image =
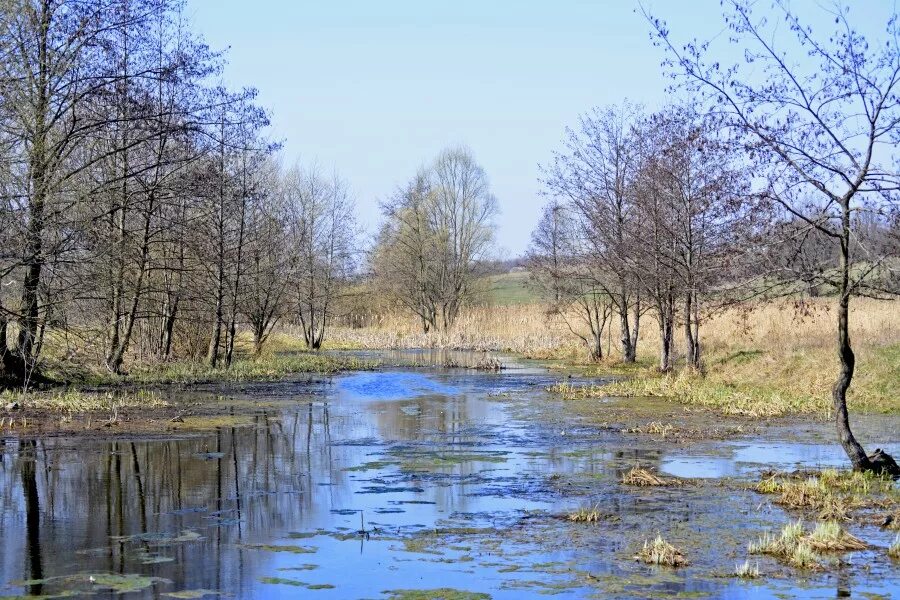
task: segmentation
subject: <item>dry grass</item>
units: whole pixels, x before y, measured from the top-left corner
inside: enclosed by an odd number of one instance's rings
[[[829,469],[810,476],[776,474],[765,478],[756,486],[757,492],[777,495],[775,502],[788,508],[812,512],[819,520],[834,521],[846,521],[851,519],[855,510],[863,508],[895,508],[900,502],[900,495],[890,478],[867,473]]]
[[[677,427],[671,424],[667,424],[657,421],[653,421],[642,427],[636,427],[624,430],[626,433],[641,434],[660,436],[664,439],[678,431]]]
[[[678,480],[659,477],[650,471],[639,467],[634,467],[623,476],[622,483],[628,485],[642,487],[669,486],[679,485],[681,483]]]
[[[645,542],[642,548],[633,559],[649,564],[676,567],[687,565],[687,561],[682,551],[663,539],[659,534],[654,540]]]
[[[58,391],[25,393],[8,391],[0,394],[0,407],[15,403],[21,407],[59,413],[83,413],[107,411],[114,414],[123,409],[162,408],[169,404],[157,393],[149,390],[141,390],[121,392],[88,392],[69,389]]]
[[[868,545],[860,539],[847,532],[837,521],[826,521],[817,524],[815,530],[807,537],[807,541],[812,549],[819,552],[838,552],[860,550],[866,549]]]
[[[578,358],[581,349],[560,318],[547,314],[545,307],[535,304],[524,305],[482,306],[470,307],[462,311],[453,329],[449,332],[433,332],[425,334],[417,320],[405,312],[393,312],[371,317],[365,328],[332,327],[328,342],[330,346],[381,349],[429,348],[511,352],[536,357]]]
[[[888,549],[888,554],[891,558],[895,559],[900,560],[900,533],[895,538],[891,544]]]
[[[805,532],[801,521],[787,525],[783,529],[780,536],[776,537],[767,532],[756,542],[751,542],[748,546],[748,553],[753,554],[761,554],[770,555],[801,569],[817,569],[821,568],[820,558],[805,539]]]
[[[838,522],[832,521],[819,523],[813,531],[808,533],[804,528],[802,520],[786,525],[778,538],[767,532],[756,542],[751,542],[748,547],[749,554],[768,554],[801,569],[818,569],[822,567],[820,553],[831,553],[864,550],[868,545],[845,530]]]

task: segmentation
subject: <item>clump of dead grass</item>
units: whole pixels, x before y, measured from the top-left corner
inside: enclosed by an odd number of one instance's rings
[[[682,551],[665,540],[660,534],[655,539],[646,541],[641,549],[634,557],[634,559],[648,564],[678,567],[687,565],[687,561]]]
[[[892,559],[900,560],[900,534],[898,534],[888,549],[888,554]]]
[[[788,508],[813,512],[820,520],[841,521],[851,520],[854,511],[862,508],[887,507],[897,506],[900,496],[890,478],[869,473],[829,469],[810,475],[799,474],[795,475],[773,474],[761,480],[756,488],[759,493],[777,495],[775,502]]]
[[[663,439],[678,432],[678,429],[675,425],[664,423],[657,421],[653,421],[648,423],[644,426],[627,429],[626,428],[625,433],[652,435],[657,436],[661,436]]]
[[[813,570],[821,568],[819,557],[805,539],[805,533],[802,521],[785,525],[780,535],[776,537],[769,532],[764,533],[757,542],[751,542],[748,546],[748,552],[753,555],[765,554],[775,557],[797,568]]]
[[[797,568],[814,570],[821,568],[821,553],[833,553],[863,550],[869,547],[864,541],[846,531],[838,521],[828,521],[819,523],[812,532],[807,532],[801,520],[786,525],[777,538],[767,531],[758,541],[749,543],[748,550],[750,554],[763,554],[773,556]]]
[[[113,414],[124,409],[135,409],[156,408],[168,406],[168,402],[157,392],[149,390],[95,392],[67,388],[66,390],[27,392],[5,392],[0,395],[0,402],[16,404],[24,408],[28,408],[56,413],[83,413],[108,411]]]
[[[670,486],[680,485],[680,481],[676,479],[661,477],[646,469],[639,467],[634,467],[622,477],[622,484],[641,487]]]
[[[860,539],[846,531],[837,521],[826,521],[817,524],[815,530],[807,536],[807,541],[812,549],[819,552],[841,552],[867,549],[868,545]]]

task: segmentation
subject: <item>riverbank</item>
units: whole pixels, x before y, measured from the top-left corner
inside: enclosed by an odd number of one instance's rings
[[[465,310],[453,332],[422,334],[414,320],[402,315],[388,315],[374,319],[363,328],[336,328],[331,339],[343,347],[374,348],[420,347],[504,352],[544,361],[562,372],[615,377],[611,384],[558,390],[564,394],[588,396],[662,397],[695,407],[754,418],[795,414],[829,416],[831,409],[830,391],[838,370],[834,347],[834,317],[830,299],[786,300],[737,307],[709,318],[700,329],[704,358],[704,373],[685,372],[679,360],[680,337],[675,339],[675,372],[664,375],[658,372],[654,355],[659,343],[654,321],[647,314],[643,317],[637,364],[625,365],[617,352],[615,331],[609,331],[604,360],[588,363],[582,345],[562,320],[538,304],[511,304]],[[851,412],[900,414],[900,399],[895,392],[900,386],[900,301],[856,300],[851,315],[851,334],[856,354],[856,373],[848,396]]]
[[[207,430],[232,423],[244,423],[248,415],[255,414],[257,406],[246,406],[247,410],[234,411],[234,405],[222,406],[217,400],[216,389],[228,390],[269,382],[293,381],[302,386],[314,384],[338,373],[371,369],[374,364],[351,356],[297,350],[293,341],[286,339],[277,344],[278,352],[268,352],[258,357],[240,357],[229,367],[212,368],[207,363],[184,361],[137,366],[125,374],[85,373],[73,381],[48,385],[27,391],[7,390],[0,393],[0,431],[15,432],[20,435],[34,435],[134,433],[149,434]],[[185,389],[209,391],[187,405],[176,399]],[[266,399],[260,398],[257,403],[264,407]]]

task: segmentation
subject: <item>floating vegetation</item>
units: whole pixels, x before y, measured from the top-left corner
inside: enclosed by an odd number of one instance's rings
[[[603,517],[602,513],[598,510],[597,506],[593,508],[581,508],[567,515],[567,520],[572,522],[583,523],[595,523],[600,521]]]
[[[656,475],[649,470],[638,467],[634,467],[623,476],[622,483],[627,485],[643,487],[660,486],[667,486],[680,485],[681,482],[676,479],[663,478]]]
[[[748,559],[744,563],[736,565],[734,575],[739,578],[744,579],[755,579],[760,577],[760,572],[758,563],[752,565]]]
[[[69,592],[83,594],[90,590],[108,590],[117,594],[141,591],[151,587],[155,583],[171,583],[169,580],[157,577],[150,577],[137,574],[87,573],[80,573],[71,575],[13,582],[12,585],[26,587],[48,584],[58,584],[70,589],[63,594],[68,596]]]
[[[378,461],[372,461],[360,464],[355,466],[342,469],[345,472],[362,472],[372,470],[381,470],[388,467],[400,465],[399,461],[382,460]]]
[[[281,567],[276,570],[280,571],[306,571],[318,569],[320,565],[307,563],[291,567]]]
[[[464,591],[451,588],[436,588],[438,589],[417,590],[409,589],[387,590],[381,593],[388,595],[389,600],[491,600],[490,594]]]
[[[273,552],[283,552],[297,554],[312,554],[317,552],[318,548],[309,546],[287,545],[257,544],[239,544],[237,548],[259,550]]]
[[[206,589],[194,589],[192,590],[187,590],[172,592],[162,593],[161,596],[170,598],[183,599],[199,599],[208,596],[223,596],[224,594],[218,591]]]
[[[180,534],[157,532],[147,532],[126,536],[111,536],[112,540],[119,543],[126,542],[147,544],[151,546],[164,546],[199,541],[204,539],[202,535],[195,531],[185,529]]]
[[[664,540],[660,534],[652,541],[645,541],[643,548],[633,557],[637,560],[648,564],[661,565],[676,567],[685,566],[687,562],[681,550]]]
[[[282,585],[289,585],[297,587],[306,587],[307,583],[297,580],[290,579],[277,577],[263,577],[259,579],[261,583],[269,584]]]
[[[639,434],[656,435],[666,438],[668,436],[677,432],[679,430],[673,425],[655,421],[653,421],[642,427],[637,427],[623,430],[627,433]]]

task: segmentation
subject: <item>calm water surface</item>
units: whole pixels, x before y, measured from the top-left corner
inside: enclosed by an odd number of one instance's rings
[[[563,597],[809,597],[900,593],[900,569],[883,555],[892,536],[873,527],[856,532],[883,547],[845,557],[849,564],[830,573],[802,577],[773,563],[762,563],[771,577],[749,585],[724,576],[746,557],[746,543],[767,528],[778,528],[792,518],[740,484],[773,463],[780,468],[844,464],[826,425],[811,425],[798,436],[772,427],[768,433],[737,441],[671,445],[590,425],[566,413],[562,404],[543,390],[557,378],[538,369],[517,366],[499,374],[436,368],[395,368],[343,375],[321,383],[284,382],[185,393],[185,401],[209,393],[222,394],[221,403],[261,400],[250,426],[220,428],[211,434],[173,439],[0,439],[0,596],[90,594],[96,597],[239,597],[388,598],[392,590],[448,588],[488,593],[492,598]],[[678,571],[642,566],[630,558],[643,541],[659,532],[684,547],[692,566]],[[626,489],[617,483],[621,473],[637,463],[677,476],[698,478],[695,487],[657,490]],[[896,450],[897,421],[875,420],[861,425],[881,446]],[[597,507],[606,517],[599,525],[571,524],[558,516],[577,507]],[[436,361],[433,356],[418,355],[415,362]]]

